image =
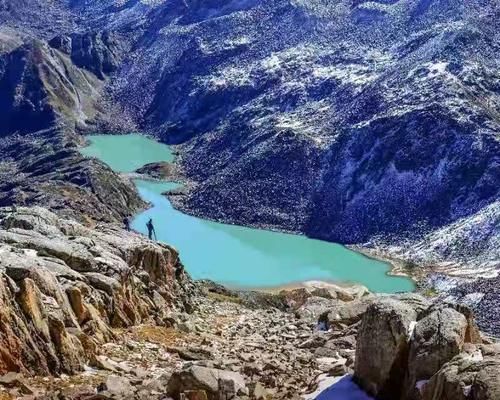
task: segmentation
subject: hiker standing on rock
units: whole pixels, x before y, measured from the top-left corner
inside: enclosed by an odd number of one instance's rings
[[[156,234],[152,219],[150,218],[146,225],[148,230],[148,236],[151,241],[154,233],[154,239],[157,240]]]
[[[124,217],[123,222],[124,226],[127,231],[130,231],[131,230],[130,225],[130,221],[129,217],[125,216],[127,217]]]

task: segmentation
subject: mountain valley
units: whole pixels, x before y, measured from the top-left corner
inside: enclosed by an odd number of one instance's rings
[[[0,0],[0,303],[0,397],[31,399],[183,398],[188,399],[335,399],[321,389],[360,391],[357,398],[404,399],[499,399],[499,323],[500,217],[500,3],[487,0],[206,0]],[[177,210],[206,220],[292,233],[340,244],[390,262],[401,272],[416,279],[418,294],[380,295],[357,286],[315,284],[273,293],[231,290],[212,282],[191,280],[174,248],[125,231],[121,222],[147,207],[132,180],[159,177],[182,182],[183,188],[168,198]],[[118,173],[99,160],[81,155],[90,133],[123,134],[137,131],[169,145],[175,155],[175,164],[149,165],[135,173]]]

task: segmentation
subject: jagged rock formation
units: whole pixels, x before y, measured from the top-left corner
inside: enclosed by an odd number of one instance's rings
[[[94,362],[100,346],[115,337],[112,328],[126,327],[149,321],[164,325],[173,311],[191,311],[193,285],[185,273],[175,250],[167,246],[152,243],[137,235],[108,227],[89,229],[73,221],[62,219],[42,208],[19,208],[14,212],[1,208],[0,223],[0,272],[1,330],[0,372],[15,371],[39,374],[77,373],[86,364]]]
[[[90,128],[101,113],[101,92],[106,74],[112,70],[115,55],[119,52],[110,34],[74,36],[69,47],[57,50],[57,40],[50,46],[42,40],[29,38],[24,33],[17,35],[13,29],[2,28],[0,60],[0,105],[3,111],[0,115],[0,206],[19,205],[43,205],[61,214],[83,221],[116,221],[144,206],[132,185],[98,162],[84,159],[77,149],[84,143],[77,130]]]
[[[461,354],[448,363],[425,385],[423,398],[426,400],[439,399],[476,400],[491,400],[499,398],[500,394],[500,381],[498,372],[500,367],[500,346],[496,345],[491,345],[487,346],[482,346],[479,351],[473,348],[472,350]]]
[[[500,361],[500,348],[483,338],[477,329],[472,313],[465,307],[432,301],[418,295],[374,296],[361,287],[343,288],[327,285],[283,291],[279,294],[237,293],[205,281],[195,285],[184,274],[178,275],[178,255],[171,248],[154,244],[138,236],[106,226],[93,230],[60,218],[42,209],[21,209],[18,214],[1,217],[0,266],[2,270],[2,321],[10,322],[0,327],[2,371],[34,371],[40,373],[73,372],[75,377],[49,378],[43,382],[18,375],[0,376],[0,386],[8,386],[11,394],[33,392],[36,399],[79,399],[97,395],[102,399],[159,399],[167,393],[174,399],[255,399],[326,399],[350,393],[362,395],[354,380],[377,398],[397,400],[497,399],[500,383],[496,374]],[[96,368],[79,373],[88,362]]]
[[[12,133],[30,133],[53,127],[57,122],[62,120],[68,124],[67,128],[71,129],[71,124],[77,126],[85,126],[88,121],[96,118],[97,110],[102,84],[96,76],[76,67],[66,55],[50,47],[44,42],[35,39],[5,54],[0,57],[0,103],[3,111],[0,117],[0,136],[5,136]]]
[[[100,79],[103,79],[117,69],[120,64],[124,50],[122,47],[125,41],[114,37],[113,33],[107,32],[93,32],[82,34],[74,34],[67,36],[58,36],[52,39],[49,43],[50,46],[59,50],[69,56],[74,64],[91,72]]]
[[[55,128],[29,135],[5,137],[0,142],[0,151],[2,155],[0,162],[0,206],[21,205],[43,205],[60,214],[92,225],[99,221],[105,222],[121,221],[123,217],[132,215],[137,209],[145,207],[135,190],[132,183],[116,174],[108,167],[97,161],[84,159],[77,149],[82,140],[79,136],[61,128]]]

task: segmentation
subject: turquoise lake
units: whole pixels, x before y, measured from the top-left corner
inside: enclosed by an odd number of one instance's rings
[[[341,283],[357,282],[365,285],[372,291],[390,293],[414,290],[414,284],[409,278],[388,276],[389,264],[366,257],[337,244],[311,239],[301,236],[212,222],[188,215],[174,209],[168,199],[163,193],[176,187],[177,183],[136,180],[137,189],[142,198],[151,204],[151,208],[137,215],[133,220],[132,229],[146,234],[146,220],[153,219],[158,240],[169,244],[179,250],[182,261],[192,277],[196,279],[207,278],[233,287],[248,288],[274,287],[312,280],[319,280]],[[136,134],[119,136],[97,135],[88,137],[91,145],[81,150],[84,155],[99,158],[117,172],[131,172],[148,163],[158,161],[173,161],[173,155],[168,146]]]

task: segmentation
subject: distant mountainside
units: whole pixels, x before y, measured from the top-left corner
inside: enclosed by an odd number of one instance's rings
[[[415,243],[438,229],[445,229],[450,242],[459,240],[459,244],[442,250],[430,242],[428,256],[419,257],[424,263],[450,259],[476,263],[500,260],[497,248],[480,243],[498,242],[498,212],[491,212],[499,198],[500,58],[500,32],[494,28],[500,14],[498,3],[480,1],[388,1],[378,2],[348,1],[261,1],[192,2],[166,3],[152,9],[142,27],[134,51],[112,85],[113,92],[140,126],[154,131],[166,142],[184,144],[183,167],[196,185],[188,197],[177,200],[178,207],[215,219],[302,231],[311,236],[344,243],[389,242]],[[446,226],[471,217],[485,224],[486,233],[468,237]],[[461,247],[477,249],[465,258]]]
[[[371,243],[406,259],[434,265],[449,262],[499,268],[499,242],[500,122],[500,31],[496,28],[500,15],[498,2],[475,0],[294,1],[288,0],[203,1],[55,1],[36,17],[21,10],[38,10],[43,2],[27,0],[15,8],[6,0],[0,3],[0,18],[5,28],[46,39],[55,55],[71,62],[76,70],[91,74],[104,87],[98,90],[100,102],[81,118],[70,117],[82,129],[100,125],[113,130],[132,126],[152,132],[167,143],[180,145],[182,167],[192,183],[189,195],[174,199],[176,205],[186,211],[215,219],[303,232],[310,236],[350,244]],[[68,111],[51,103],[49,108],[68,121]],[[45,27],[41,17],[54,19],[57,23]],[[18,103],[14,94],[10,94],[6,103]],[[17,49],[2,58],[13,57]]]
[[[106,80],[105,74],[112,69],[113,56],[117,50],[109,36],[74,34],[71,44],[57,36],[50,44],[30,32],[2,26],[0,35],[0,206],[21,205],[44,205],[64,216],[68,216],[93,224],[97,221],[116,221],[144,206],[132,184],[123,180],[106,166],[93,160],[84,159],[77,149],[84,142],[78,131],[96,128],[92,121],[104,114],[102,95]]]

